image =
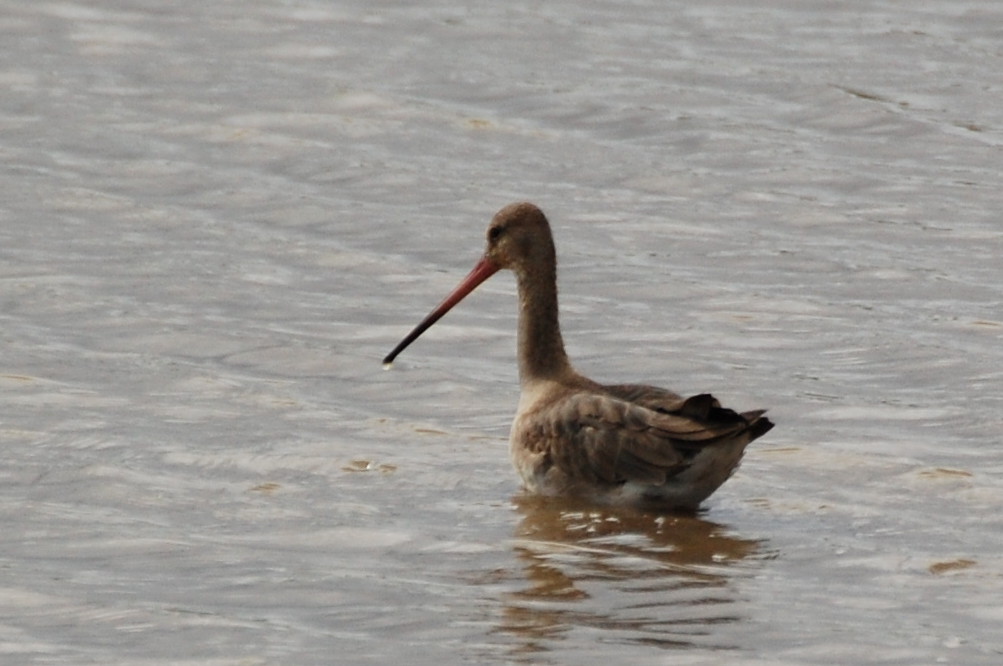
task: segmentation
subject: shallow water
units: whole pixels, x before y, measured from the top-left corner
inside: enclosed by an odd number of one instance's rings
[[[1002,9],[988,3],[688,4],[563,2],[420,6],[305,0],[293,3],[2,3],[0,238],[0,434],[5,458],[0,486],[0,653],[3,663],[407,663],[998,664],[1003,653],[1002,465],[1003,287],[1000,170],[1003,117]],[[474,265],[492,212],[518,198],[538,202],[551,216],[561,261],[562,322],[578,367],[598,380],[656,383],[687,393],[710,391],[735,408],[769,407],[777,428],[751,448],[741,470],[693,517],[648,515],[524,497],[507,460],[506,430],[516,402],[513,282],[503,274],[483,286],[383,373],[379,359]]]

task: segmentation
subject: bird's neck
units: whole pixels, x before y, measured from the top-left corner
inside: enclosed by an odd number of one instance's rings
[[[559,380],[570,375],[573,371],[565,351],[558,319],[558,302],[556,278],[556,264],[517,274],[519,298],[518,349],[520,382],[524,385],[541,380]]]

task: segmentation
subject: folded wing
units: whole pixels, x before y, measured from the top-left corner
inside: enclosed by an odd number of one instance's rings
[[[685,470],[699,450],[717,443],[742,438],[749,441],[772,427],[759,411],[740,414],[725,408],[710,394],[702,394],[686,399],[668,391],[651,387],[610,386],[605,395],[589,392],[569,396],[552,406],[538,423],[548,423],[560,437],[571,439],[574,445],[551,455],[576,458],[561,465],[564,469],[577,469],[596,480],[609,484],[632,482],[659,485]]]

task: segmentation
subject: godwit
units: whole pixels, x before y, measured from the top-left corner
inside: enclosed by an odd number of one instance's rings
[[[670,390],[644,385],[600,385],[575,371],[566,354],[559,326],[555,250],[549,224],[541,209],[530,203],[514,203],[498,211],[488,227],[486,252],[467,277],[383,359],[388,366],[405,348],[487,278],[502,268],[513,270],[517,279],[519,304],[518,355],[521,394],[510,436],[510,452],[515,466],[528,491],[551,496],[578,496],[610,504],[625,504],[665,510],[693,510],[727,480],[740,463],[746,445],[774,427],[761,410],[738,413],[724,407],[709,393],[685,399]]]

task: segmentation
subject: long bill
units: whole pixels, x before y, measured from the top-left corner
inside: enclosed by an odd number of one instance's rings
[[[500,266],[484,256],[453,291],[408,334],[383,360],[384,365],[390,365],[398,355],[423,333],[478,286],[499,270]]]

